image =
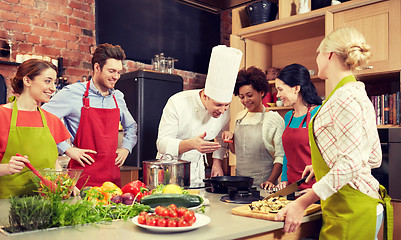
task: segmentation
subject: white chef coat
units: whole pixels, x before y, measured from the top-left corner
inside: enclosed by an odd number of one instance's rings
[[[203,180],[205,177],[204,154],[196,150],[191,150],[179,155],[179,145],[182,140],[189,139],[200,135],[206,131],[205,140],[215,140],[219,142],[222,147],[213,153],[213,158],[223,159],[227,151],[226,145],[221,138],[222,132],[228,130],[230,119],[230,112],[228,111],[216,118],[211,117],[202,103],[199,94],[201,90],[189,90],[180,92],[170,97],[164,109],[159,126],[158,138],[156,144],[157,144],[158,154],[157,158],[166,153],[170,154],[174,157],[191,162],[191,170],[190,187],[199,187],[204,186]]]

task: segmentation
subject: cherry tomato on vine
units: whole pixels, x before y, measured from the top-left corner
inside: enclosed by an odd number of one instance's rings
[[[177,221],[176,221],[173,219],[169,219],[167,225],[169,227],[177,227]]]
[[[168,222],[166,218],[160,218],[159,220],[158,218],[157,226],[162,227],[166,227]]]
[[[138,223],[141,224],[146,224],[146,217],[145,216],[141,216],[141,214],[138,218]]]

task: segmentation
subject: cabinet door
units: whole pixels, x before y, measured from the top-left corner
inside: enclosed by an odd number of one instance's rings
[[[399,23],[395,23],[391,21],[395,16],[393,15],[399,15],[400,9],[392,9],[393,5],[400,5],[391,0],[390,0],[364,6],[335,13],[334,14],[334,29],[335,29],[345,26],[350,27],[354,27],[363,33],[368,43],[371,47],[372,57],[369,65],[373,67],[373,69],[369,69],[363,70],[363,73],[380,72],[394,70],[399,66],[399,58],[392,51],[397,50],[399,47],[393,44],[394,40],[399,39],[399,32],[393,32],[394,28],[399,28]],[[394,23],[396,26],[390,26],[390,22]]]

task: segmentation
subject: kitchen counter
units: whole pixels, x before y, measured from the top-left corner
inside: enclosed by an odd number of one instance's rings
[[[219,200],[222,195],[205,192],[205,197],[209,199],[210,205],[205,208],[205,214],[211,218],[211,222],[205,226],[191,231],[178,233],[153,233],[134,225],[131,220],[123,221],[116,221],[112,223],[96,224],[74,227],[68,227],[51,230],[44,230],[26,233],[13,234],[6,236],[0,233],[0,239],[19,240],[24,240],[28,238],[31,240],[60,240],[83,239],[88,240],[111,239],[158,239],[167,237],[177,239],[220,239],[233,239],[244,238],[249,239],[253,237],[261,237],[261,239],[298,239],[319,232],[321,223],[321,212],[315,213],[308,216],[304,217],[302,226],[297,232],[290,234],[284,234],[281,229],[283,228],[283,222],[277,222],[238,216],[231,214],[231,209],[240,205],[236,204],[224,203]],[[4,224],[8,222],[9,199],[0,199],[0,224]]]

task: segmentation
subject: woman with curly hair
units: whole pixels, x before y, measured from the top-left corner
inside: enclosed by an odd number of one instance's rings
[[[223,132],[222,137],[224,140],[229,141],[229,147],[230,151],[236,154],[236,176],[248,176],[254,178],[254,183],[266,189],[274,187],[281,172],[284,152],[281,139],[284,128],[284,119],[276,112],[266,110],[262,103],[262,99],[268,91],[268,84],[265,73],[261,69],[254,67],[247,68],[239,71],[234,91],[234,95],[239,97],[241,102],[246,109],[238,113],[235,122],[235,126],[234,133],[227,131]]]

